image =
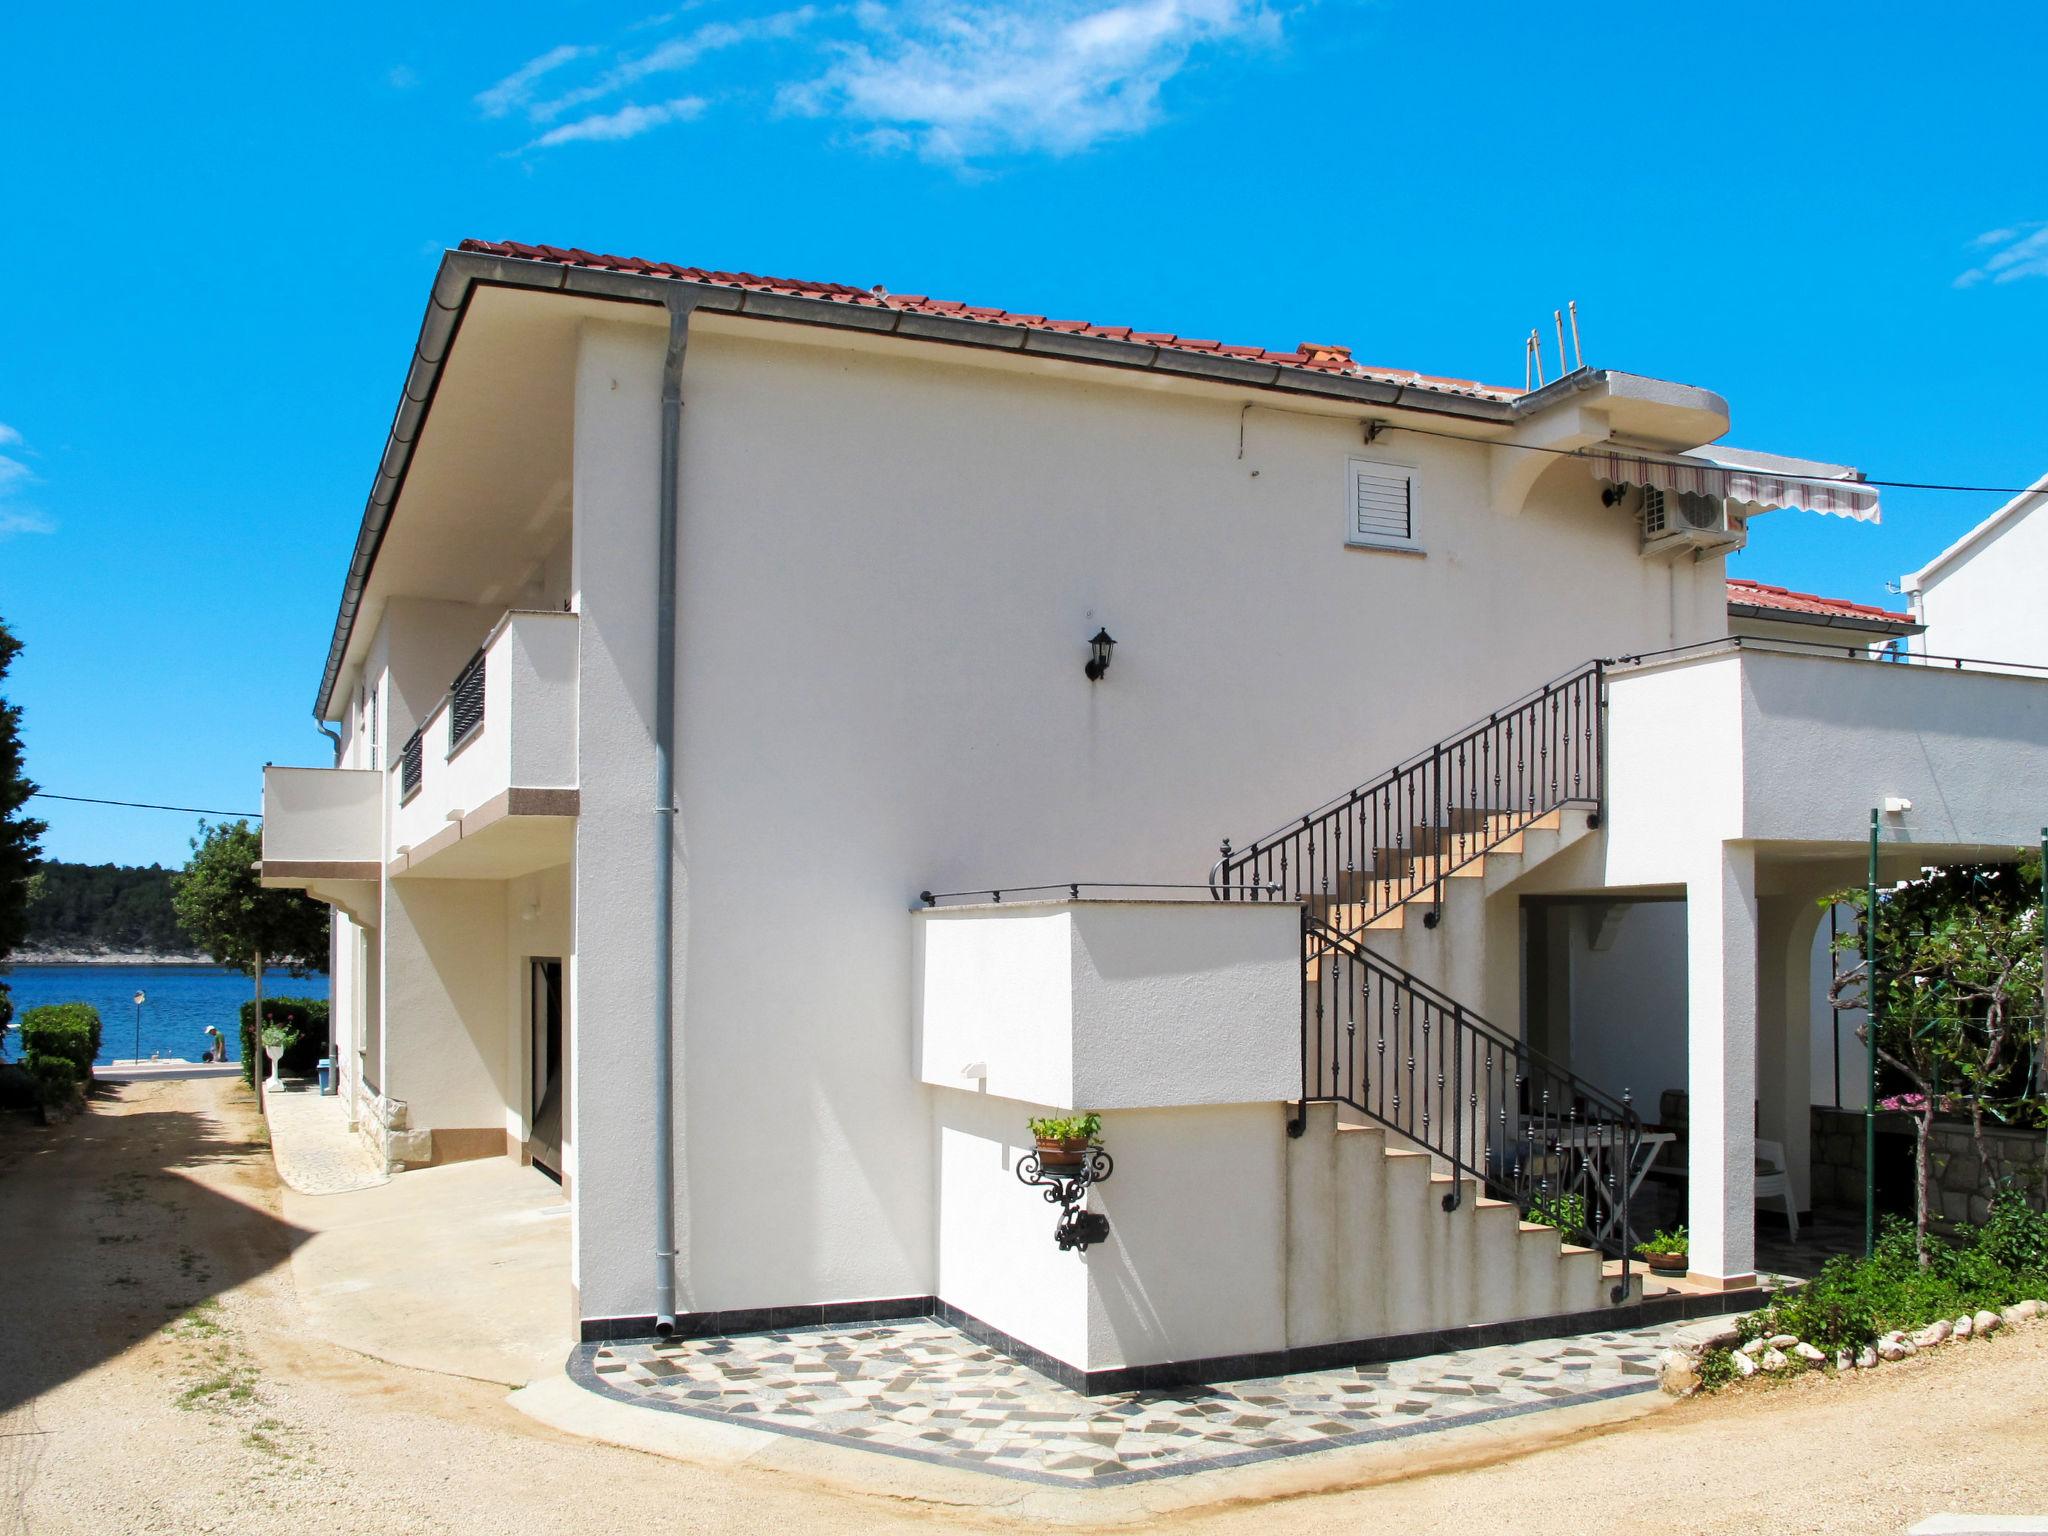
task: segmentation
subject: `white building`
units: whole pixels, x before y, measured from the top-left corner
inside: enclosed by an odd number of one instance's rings
[[[1919,570],[1905,576],[1901,584],[1924,631],[1914,648],[1924,654],[1976,658],[2048,668],[2048,602],[2044,602],[2044,582],[2048,582],[2048,516],[2034,516],[2048,506],[2048,476],[2043,476]]]
[[[1613,1249],[1635,1131],[1619,1090],[1546,1060],[1525,1037],[1526,913],[1554,899],[1683,901],[1694,1281],[1740,1291],[1753,1275],[1752,1143],[1808,1095],[1804,973],[1815,895],[1861,871],[1868,805],[1911,799],[1884,834],[1896,867],[2030,837],[2048,749],[2048,694],[2028,678],[1875,664],[1851,646],[1732,636],[1721,557],[1770,506],[1874,516],[1877,495],[1848,469],[1713,448],[1729,412],[1708,390],[1587,368],[1531,393],[1360,366],[1332,345],[1276,353],[886,294],[537,248],[467,243],[442,263],[350,568],[315,713],[343,733],[338,767],[267,774],[264,876],[336,904],[334,992],[344,1088],[364,1129],[396,1164],[514,1155],[551,1168],[573,1198],[575,1307],[587,1337],[939,1310],[1052,1371],[1099,1386],[1143,1369],[1217,1376],[1402,1347],[1417,1334],[1588,1312],[1618,1297],[1599,1255],[1518,1220],[1517,1203],[1578,1192]],[[1028,1115],[1099,1110],[1114,1176],[1086,1191],[1080,1227],[1019,1182]]]

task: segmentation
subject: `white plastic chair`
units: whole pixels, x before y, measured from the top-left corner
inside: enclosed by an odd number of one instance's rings
[[[1798,1225],[1796,1203],[1790,1183],[1782,1144],[1773,1141],[1759,1140],[1755,1144],[1755,1199],[1760,1206],[1766,1199],[1777,1198],[1783,1202],[1792,1241],[1798,1242]]]

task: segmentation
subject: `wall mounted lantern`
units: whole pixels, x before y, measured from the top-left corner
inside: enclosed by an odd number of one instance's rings
[[[1084,669],[1090,682],[1100,681],[1109,669],[1112,651],[1116,643],[1104,626],[1090,640],[1091,656]]]

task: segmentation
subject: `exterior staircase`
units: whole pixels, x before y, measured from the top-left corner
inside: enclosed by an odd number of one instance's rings
[[[1604,662],[1584,665],[1242,850],[1225,843],[1209,879],[1216,899],[1297,901],[1303,906],[1302,1088],[1289,1151],[1290,1337],[1317,1343],[1583,1311],[1639,1296],[1640,1278],[1630,1275],[1629,1173],[1640,1123],[1628,1103],[1612,1099],[1396,963],[1383,952],[1407,928],[1437,929],[1457,888],[1483,892],[1515,874],[1525,854],[1554,851],[1572,834],[1567,817],[1597,827],[1602,800]],[[1619,1282],[1603,1276],[1602,1250],[1621,1259]],[[1523,1220],[1534,1209],[1552,1224]]]
[[[1305,1131],[1288,1146],[1288,1339],[1291,1346],[1414,1334],[1520,1319],[1586,1313],[1641,1294],[1637,1276],[1618,1299],[1598,1251],[1563,1241],[1556,1229],[1524,1221],[1513,1203],[1483,1195],[1478,1179],[1440,1171],[1441,1161],[1378,1125],[1342,1121],[1336,1103],[1307,1105]]]

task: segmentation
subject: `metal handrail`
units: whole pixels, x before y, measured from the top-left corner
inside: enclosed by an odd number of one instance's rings
[[[1626,1093],[1618,1101],[1425,982],[1305,912],[1303,920],[1302,1102],[1339,1102],[1423,1148],[1523,1211],[1573,1195],[1585,1202],[1585,1230],[1577,1236],[1623,1263],[1614,1301],[1628,1295],[1633,1235],[1630,1206],[1642,1124]],[[1462,1202],[1462,1190],[1456,1181],[1442,1203],[1447,1212]]]
[[[950,892],[920,891],[917,898],[922,907],[931,908],[944,901],[976,899],[999,905],[1005,896],[1036,895],[1051,892],[1064,892],[1069,900],[1081,900],[1083,891],[1167,891],[1193,893],[1214,899],[1216,888],[1212,883],[1107,882],[1062,882],[1036,885],[1007,885],[1002,887]],[[1281,898],[1278,884],[1260,889],[1260,894],[1275,902]]]
[[[1565,673],[1353,790],[1239,850],[1226,840],[1209,876],[1220,900],[1236,887],[1257,892],[1278,884],[1286,897],[1360,909],[1354,932],[1385,911],[1421,896],[1431,897],[1428,926],[1441,919],[1445,883],[1451,874],[1550,812],[1575,803],[1598,810],[1604,799],[1603,703],[1606,660],[1596,659]]]
[[[1765,654],[1811,655],[1879,664],[1925,668],[1929,670],[1979,672],[1995,675],[2027,674],[2048,677],[2048,664],[1953,656],[1824,641],[1740,635],[1731,635],[1665,649],[1628,654],[1611,659],[1610,667],[1622,668],[1741,650]]]

